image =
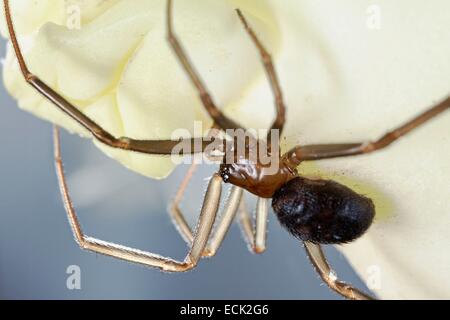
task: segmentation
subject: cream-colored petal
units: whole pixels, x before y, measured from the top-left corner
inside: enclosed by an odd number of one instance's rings
[[[374,139],[434,104],[450,94],[450,27],[450,4],[446,1],[436,1],[431,4],[421,1],[377,1],[375,10],[372,1],[330,1],[304,0],[279,3],[276,10],[284,40],[277,64],[288,104],[287,147],[300,143],[356,142]],[[353,243],[339,247],[362,277],[381,298],[450,298],[450,253],[449,249],[450,239],[450,141],[449,137],[450,113],[448,112],[386,150],[375,154],[359,157],[331,160],[300,166],[301,173],[333,178],[373,198],[377,208],[376,222],[365,236]],[[262,84],[247,102],[234,110],[242,113],[249,123],[253,121],[261,102],[269,98]],[[374,11],[381,11],[381,24],[379,30],[368,28],[367,23]],[[257,118],[260,123],[267,123],[267,115]]]
[[[9,2],[12,13],[15,18],[14,23],[17,35],[23,35],[32,34],[47,22],[62,23],[64,22],[64,1],[44,0],[28,1],[30,0],[10,0]],[[2,9],[2,14],[0,18],[0,29],[1,35],[5,37],[8,35],[5,18]]]
[[[90,22],[107,11],[114,6],[122,0],[64,0],[65,12],[65,25],[71,27],[69,26],[77,25],[74,20],[78,15],[81,19],[81,24],[84,25]]]
[[[203,120],[203,129],[208,129],[212,122],[206,117],[196,91],[169,46],[164,40],[166,34],[165,15],[157,14],[164,11],[165,2],[158,2],[155,8],[147,11],[154,13],[154,17],[149,18],[152,22],[152,29],[130,60],[123,73],[117,91],[119,111],[122,116],[125,135],[138,138],[170,139],[173,131],[179,128],[184,128],[194,134],[194,120]],[[175,29],[179,38],[208,87],[219,107],[228,105],[238,100],[242,90],[263,73],[260,63],[257,59],[249,59],[253,48],[233,10],[227,2],[204,2],[200,1],[188,2],[179,1],[174,7]],[[173,166],[168,159],[163,160],[137,154],[130,154],[133,165],[139,167],[140,172],[154,172],[155,168],[165,165],[166,171],[160,172],[163,178]],[[211,21],[210,15],[197,15],[201,11],[214,13],[220,12],[216,20]],[[264,30],[263,21],[258,24],[262,34],[269,34],[269,30]]]
[[[432,4],[418,0],[341,1],[313,0],[270,0],[270,7],[263,1],[244,1],[236,0],[208,2],[175,0],[177,32],[217,100],[227,113],[246,125],[254,127],[267,127],[273,116],[273,98],[262,71],[258,55],[234,18],[231,8],[241,6],[275,56],[288,106],[288,121],[286,129],[286,148],[298,143],[330,143],[373,139],[419,112],[450,93],[450,29],[448,25],[450,10],[448,1],[436,0]],[[300,167],[302,173],[333,178],[373,198],[378,210],[375,224],[363,238],[340,248],[363,278],[371,283],[374,269],[381,272],[373,290],[382,298],[446,298],[450,296],[449,255],[450,187],[450,140],[448,136],[450,117],[446,114],[384,151],[367,156],[318,162]],[[67,83],[70,73],[85,70],[79,60],[64,61],[50,49],[49,39],[60,39],[59,45],[74,34],[73,43],[100,47],[101,40],[92,32],[92,39],[82,30],[71,33],[53,26],[41,27],[43,23],[56,18],[38,15],[43,9],[36,10],[36,18],[24,23],[20,32],[29,34],[30,53],[27,57],[33,70],[56,87],[81,100],[76,102],[91,116],[111,131],[148,138],[166,138],[174,128],[182,127],[192,130],[192,120],[206,118],[194,93],[164,39],[164,2],[136,1],[132,4],[141,5],[143,15],[148,15],[148,32],[142,35],[142,41],[133,49],[110,45],[104,56],[118,64],[114,74],[103,64],[96,65],[94,74],[79,74],[81,84]],[[82,132],[33,93],[20,80],[18,70],[9,54],[4,75],[8,89],[17,98],[22,107],[77,132]],[[163,177],[169,173],[173,165],[169,160],[110,150],[102,146],[105,151],[133,170],[155,177]],[[98,26],[93,31],[108,27],[115,28],[121,12],[113,13],[114,5],[85,20]],[[75,51],[91,61],[97,61],[93,51],[77,47]],[[369,25],[378,11],[381,15],[380,29],[371,29]],[[130,5],[131,1],[118,1],[117,6],[126,4]],[[143,8],[155,8],[148,13]]]
[[[12,96],[17,98],[19,107],[34,114],[43,119],[48,120],[63,127],[72,132],[87,136],[87,132],[73,120],[69,118],[53,105],[45,99],[27,84],[24,80],[18,66],[16,58],[11,46],[8,46],[6,58],[3,65],[3,77],[5,85],[8,91]],[[30,68],[50,85],[56,89],[56,71],[51,63],[56,61],[56,52],[47,50],[47,45],[44,37],[22,37],[22,46],[27,57],[27,61]]]
[[[35,32],[19,38],[30,69],[54,89],[96,120],[101,125],[110,129],[112,134],[140,139],[169,139],[175,129],[183,128],[193,133],[194,120],[203,120],[204,131],[212,123],[204,112],[195,90],[169,46],[166,37],[166,0],[117,1],[59,1],[66,11],[64,18],[56,24],[44,24],[48,17],[42,18],[39,26],[34,25]],[[234,10],[239,1],[174,1],[174,19],[177,33],[220,108],[235,104],[242,98],[242,93],[264,74],[259,59],[254,58],[256,50],[244,30]],[[22,78],[13,53],[10,48],[4,72],[6,86],[13,96],[17,97],[22,108],[69,130],[87,136],[86,131],[53,107],[28,86]],[[174,165],[168,157],[154,157],[114,150],[101,145],[102,150],[129,168],[142,174],[161,179],[170,173]],[[257,31],[276,51],[278,38],[277,24],[266,1],[245,1],[243,8],[249,17],[253,17]],[[81,29],[70,28],[64,19],[71,19],[78,6],[83,18]],[[13,7],[13,13],[21,10]],[[93,111],[102,109],[102,114]],[[13,16],[15,22],[20,18]]]
[[[91,21],[119,2],[121,0],[32,0],[10,0],[9,2],[14,18],[15,27],[17,35],[28,35],[34,33],[45,24],[50,22],[70,28],[78,27]],[[3,14],[0,17],[0,32],[2,36],[7,37],[8,35],[5,18]]]

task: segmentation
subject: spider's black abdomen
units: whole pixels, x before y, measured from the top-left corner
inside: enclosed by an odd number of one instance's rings
[[[336,182],[327,180],[312,180],[301,177],[297,177],[284,184],[274,195],[272,201],[273,208],[281,224],[296,237],[304,241],[326,244],[333,244],[349,242],[361,236],[370,226],[375,214],[374,204],[371,200]]]

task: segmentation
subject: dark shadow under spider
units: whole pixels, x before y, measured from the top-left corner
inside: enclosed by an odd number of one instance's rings
[[[304,243],[309,258],[322,279],[330,288],[349,299],[372,299],[369,295],[337,279],[326,259],[320,244],[345,243],[360,237],[369,227],[375,214],[374,206],[371,200],[333,181],[308,179],[299,175],[296,169],[300,162],[358,155],[372,152],[385,148],[398,139],[450,108],[450,97],[373,142],[333,144],[299,145],[279,157],[277,174],[267,174],[265,167],[257,162],[243,161],[228,164],[222,162],[220,171],[211,177],[194,234],[178,206],[189,181],[195,170],[194,163],[183,180],[169,211],[178,230],[190,247],[188,254],[182,262],[154,254],[84,236],[69,194],[62,163],[58,127],[54,128],[55,159],[58,178],[64,203],[75,238],[81,248],[95,252],[171,272],[187,271],[195,267],[202,256],[213,256],[220,246],[233,220],[237,216],[247,241],[253,251],[259,254],[265,250],[268,199],[272,198],[272,206],[281,224]],[[15,33],[8,0],[4,0],[5,15],[10,36],[21,71],[26,81],[61,110],[90,132],[94,138],[110,147],[153,155],[171,155],[173,148],[183,142],[192,145],[202,145],[201,152],[208,148],[211,142],[202,138],[179,140],[137,140],[126,137],[114,137],[28,70]],[[167,1],[167,20],[168,40],[173,50],[197,91],[206,110],[214,121],[216,127],[222,130],[244,128],[226,116],[218,109],[173,31],[172,22],[172,0]],[[275,99],[276,117],[270,129],[282,131],[285,121],[285,108],[282,92],[271,57],[248,24],[241,11],[237,10],[238,16],[260,53]],[[246,211],[243,198],[244,189],[258,196],[254,228],[250,216]],[[224,180],[233,186],[220,220],[213,232],[221,196],[222,184]]]

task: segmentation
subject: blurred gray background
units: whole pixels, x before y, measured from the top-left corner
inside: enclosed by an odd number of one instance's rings
[[[60,198],[52,158],[52,126],[17,108],[15,102],[9,97],[2,84],[0,90],[0,298],[5,299],[341,299],[321,283],[309,263],[301,244],[280,227],[274,215],[270,215],[267,253],[258,256],[249,253],[237,225],[233,226],[216,257],[203,261],[191,272],[180,274],[167,274],[151,269],[80,250],[73,239]],[[104,155],[89,141],[63,133],[63,150],[69,181],[85,233],[98,238],[177,258],[183,260],[187,247],[172,225],[165,210],[188,166],[181,166],[165,181],[153,181],[130,172]],[[215,168],[208,167],[201,170],[191,186],[183,208],[192,213],[198,213],[206,184],[204,180]],[[340,277],[363,289],[368,290],[348,264],[344,257],[333,248],[327,248],[328,254]],[[77,265],[81,270],[81,290],[69,290],[66,285],[67,267]],[[1,39],[0,46],[1,56],[4,56],[5,42]]]

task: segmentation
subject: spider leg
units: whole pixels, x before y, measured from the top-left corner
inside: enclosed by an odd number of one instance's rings
[[[224,209],[224,212],[216,228],[206,249],[205,255],[210,257],[215,255],[223,241],[235,217],[239,207],[239,204],[243,194],[243,189],[233,186],[230,193],[229,197]]]
[[[255,224],[254,228],[251,217],[246,207],[245,202],[243,197],[240,204],[239,213],[239,217],[238,221],[242,231],[244,238],[247,243],[250,250],[255,253],[259,254],[264,252],[266,248],[267,228],[267,219],[269,207],[268,206],[268,199],[258,198],[257,202]]]
[[[243,193],[242,189],[234,186],[231,190],[230,194],[224,208],[224,212],[218,222],[217,226],[211,235],[209,243],[202,255],[210,257],[215,255],[231,225],[238,210],[238,207]],[[179,188],[176,195],[169,208],[169,212],[172,218],[172,220],[178,231],[187,244],[191,245],[193,238],[193,234],[191,229],[184,216],[184,215],[179,206],[189,182],[195,172],[196,166],[194,162],[190,167]]]
[[[185,218],[184,214],[180,208],[180,204],[183,199],[186,190],[196,170],[197,166],[195,159],[193,159],[192,163],[181,183],[174,198],[169,205],[168,211],[177,230],[188,245],[191,245],[193,238],[193,234],[191,229]],[[226,212],[222,217],[217,230],[211,242],[212,247],[207,248],[203,254],[203,256],[210,256],[214,255],[228,230],[237,209],[233,209],[235,205],[233,204],[236,191],[234,187],[231,193],[229,200],[225,208]],[[219,127],[215,124],[211,127],[212,131],[208,135],[208,137],[217,137],[217,131],[213,131]]]
[[[195,234],[189,251],[184,261],[179,261],[148,252],[126,247],[89,237],[84,235],[71,199],[66,181],[61,155],[59,132],[58,128],[54,126],[55,163],[60,188],[63,200],[70,224],[76,241],[81,248],[98,253],[151,267],[155,267],[164,271],[175,272],[181,272],[189,270],[196,266],[206,246],[214,224],[220,201],[222,186],[222,178],[218,175],[214,175],[211,179],[204,200]]]
[[[248,211],[245,201],[245,197],[243,196],[241,200],[238,217],[238,222],[241,229],[242,234],[246,243],[247,243],[249,250],[255,252],[254,247],[255,243],[254,238],[255,237],[253,227],[253,222],[251,216]]]
[[[257,201],[256,216],[255,239],[254,253],[260,253],[264,252],[266,248],[267,226],[267,220],[269,207],[268,203],[268,199],[259,197]]]
[[[216,106],[205,85],[185,52],[185,51],[175,34],[173,30],[172,13],[172,0],[167,0],[167,20],[168,40],[181,64],[198,92],[202,102],[206,110],[220,128],[225,129],[239,129],[243,128],[235,122],[224,115]]]
[[[366,294],[354,287],[348,284],[337,279],[336,275],[328,263],[323,251],[320,245],[308,242],[304,242],[304,245],[309,258],[314,267],[316,271],[324,282],[329,286],[329,288],[348,299],[357,300],[373,300],[374,298]]]
[[[276,118],[273,123],[271,127],[272,130],[278,130],[282,131],[285,123],[285,118],[286,108],[283,100],[283,96],[281,88],[275,68],[270,54],[265,48],[252,28],[251,28],[242,12],[238,9],[236,9],[237,13],[239,17],[250,37],[256,46],[259,52],[263,62],[271,87],[275,97],[276,114]]]
[[[287,158],[292,160],[293,163],[298,164],[302,161],[306,161],[351,156],[369,153],[385,148],[400,138],[408,134],[417,128],[444,112],[450,109],[450,97],[447,97],[445,100],[434,106],[397,128],[387,133],[377,140],[373,142],[337,144],[326,144],[299,146],[295,147],[289,151],[286,155]]]
[[[177,230],[182,237],[185,242],[189,245],[193,242],[193,234],[191,229],[185,218],[183,213],[180,208],[180,204],[182,200],[187,187],[189,183],[195,172],[197,165],[194,161],[189,168],[178,189],[176,194],[174,198],[171,202],[168,211]]]
[[[23,77],[30,85],[62,111],[73,119],[92,134],[92,136],[101,142],[111,147],[121,149],[149,154],[164,155],[170,155],[173,148],[181,143],[190,143],[192,153],[204,150],[211,142],[203,141],[203,138],[180,140],[136,140],[126,137],[115,138],[115,137],[90,118],[85,115],[75,106],[50,87],[38,77],[29,71],[18,42],[13,23],[9,4],[9,0],[3,0],[7,26],[11,40]],[[195,146],[202,146],[202,150],[196,150]]]

